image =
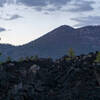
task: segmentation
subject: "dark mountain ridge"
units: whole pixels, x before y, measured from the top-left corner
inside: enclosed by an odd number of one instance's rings
[[[73,48],[77,55],[81,54],[82,53],[86,53],[98,50],[100,50],[100,26],[88,26],[80,28],[73,28],[69,26],[65,25],[63,25],[59,27],[50,32],[39,38],[34,41],[33,41],[21,46],[3,45],[5,44],[0,45],[0,50],[3,54],[3,59],[5,59],[5,57],[10,56],[14,59],[19,59],[17,58],[28,56],[39,55],[41,57],[51,57],[56,58],[60,57],[65,54],[66,54],[69,48]]]

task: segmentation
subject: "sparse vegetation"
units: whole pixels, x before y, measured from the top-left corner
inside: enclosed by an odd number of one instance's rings
[[[11,62],[12,60],[10,56],[8,56],[6,62]]]
[[[2,56],[2,53],[0,51],[0,56]],[[0,62],[0,66],[2,64],[1,60]]]
[[[75,57],[75,53],[73,49],[71,47],[68,52],[68,55],[71,59]]]
[[[66,61],[70,61],[71,60],[75,57],[75,53],[73,49],[71,47],[68,51],[68,57],[66,57]]]
[[[72,59],[69,57],[64,58],[67,60],[65,61],[70,61]]]
[[[100,52],[98,52],[96,58],[95,62],[100,63]]]
[[[25,60],[23,59],[25,58],[21,57],[19,58],[19,62],[21,62]]]
[[[32,56],[31,55],[30,60],[33,60],[34,57]]]
[[[0,53],[0,57],[2,55],[1,51]]]
[[[29,61],[30,58],[28,56],[24,59],[27,61]]]
[[[34,55],[33,58],[33,60],[38,60],[39,59],[38,55]]]

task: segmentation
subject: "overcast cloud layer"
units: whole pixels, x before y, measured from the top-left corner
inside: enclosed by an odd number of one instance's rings
[[[45,7],[49,7],[47,6],[51,5],[52,9],[55,8],[57,10],[61,9],[62,7],[66,6],[67,9],[67,6],[73,7],[68,10],[73,12],[76,11],[84,11],[85,10],[86,11],[93,10],[92,4],[95,3],[93,0],[90,1],[86,0],[0,0],[0,4],[1,8],[4,4],[8,3],[9,4],[13,3],[20,4],[21,6],[21,4],[25,5],[29,7],[34,7],[39,8],[43,10],[45,10]]]

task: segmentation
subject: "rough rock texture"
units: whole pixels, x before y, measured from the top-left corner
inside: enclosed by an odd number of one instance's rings
[[[0,65],[0,100],[100,100],[100,65],[99,63],[95,63],[94,61],[96,58],[96,53],[91,53],[87,55],[82,55],[78,56],[71,60],[66,60],[67,56],[65,56],[55,61],[52,61],[52,59],[44,59],[30,60],[19,62],[7,62]]]

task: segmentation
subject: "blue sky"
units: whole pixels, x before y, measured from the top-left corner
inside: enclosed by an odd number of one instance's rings
[[[99,25],[100,23],[100,0],[0,0],[0,36],[1,38],[0,43],[9,43],[15,45],[21,45],[31,41],[41,36],[55,28],[62,25],[69,25],[73,27],[80,27],[90,25]]]

